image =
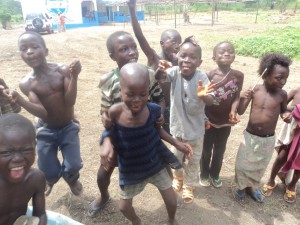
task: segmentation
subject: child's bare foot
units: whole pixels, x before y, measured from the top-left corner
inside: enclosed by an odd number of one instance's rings
[[[90,208],[88,212],[88,216],[93,217],[97,214],[101,212],[102,208],[103,210],[107,204],[110,200],[111,199],[109,195],[107,196],[102,196],[95,199],[91,204]]]
[[[172,225],[179,225],[179,223],[175,220],[177,219],[169,219],[169,223],[167,224]]]
[[[77,181],[71,184],[68,184],[73,194],[77,196],[81,194],[83,189],[83,187],[80,181],[78,179]]]

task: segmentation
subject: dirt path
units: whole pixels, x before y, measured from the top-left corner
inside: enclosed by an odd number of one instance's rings
[[[85,214],[91,202],[99,193],[96,183],[96,175],[99,164],[99,155],[98,138],[103,128],[101,124],[99,115],[100,103],[100,93],[97,87],[101,75],[117,66],[108,56],[105,44],[107,36],[114,31],[123,29],[132,33],[130,24],[106,26],[68,30],[64,33],[57,33],[50,35],[44,35],[49,51],[48,61],[58,62],[68,64],[75,58],[79,58],[82,63],[83,69],[79,77],[79,85],[76,111],[81,122],[81,130],[80,134],[82,155],[84,162],[84,167],[81,172],[81,180],[84,186],[84,194],[79,198],[71,195],[66,184],[61,180],[55,185],[52,193],[47,199],[47,209],[61,213],[85,224],[105,224],[109,225],[122,224],[129,224],[118,210],[118,180],[117,169],[113,174],[109,190],[112,198],[111,202],[105,210],[95,218],[88,218]],[[274,195],[263,204],[258,204],[249,199],[247,204],[244,208],[232,199],[231,189],[234,173],[234,167],[236,152],[248,119],[248,112],[241,117],[241,122],[233,128],[228,143],[221,174],[224,186],[220,189],[197,187],[195,191],[195,199],[194,203],[178,209],[177,218],[182,225],[211,224],[250,224],[278,224],[283,225],[300,224],[300,201],[293,205],[286,204],[283,200],[284,187],[280,186],[275,191]],[[270,24],[266,25],[243,24],[239,22],[239,18],[219,13],[219,22],[212,28],[207,21],[208,15],[203,15],[203,21],[188,25],[178,24],[177,30],[185,37],[194,34],[199,41],[203,49],[203,61],[201,68],[204,72],[215,68],[212,58],[212,47],[220,41],[227,40],[235,37],[246,36],[270,27]],[[11,88],[17,88],[19,79],[31,70],[20,59],[17,47],[17,38],[24,31],[20,28],[7,31],[0,31],[0,61],[1,75]],[[140,195],[134,199],[134,206],[145,224],[166,224],[166,210],[157,190],[151,186],[147,186],[146,190]],[[250,87],[256,80],[258,59],[247,57],[237,56],[233,67],[244,72],[245,76],[244,88]],[[142,22],[142,27],[146,37],[155,50],[159,50],[159,38],[162,31],[168,28],[174,28],[170,21],[166,21],[157,26],[151,22]],[[296,77],[300,70],[300,65],[298,60],[292,65],[289,80],[285,87],[286,91],[300,85],[299,78]],[[146,59],[139,48],[140,54],[139,62],[146,63]],[[33,117],[23,110],[22,114],[33,120]],[[272,24],[272,26],[286,26],[282,24]],[[268,168],[264,181],[269,174]]]

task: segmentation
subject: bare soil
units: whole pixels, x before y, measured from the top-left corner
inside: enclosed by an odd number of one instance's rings
[[[98,139],[103,129],[99,115],[100,105],[100,92],[97,87],[101,75],[116,67],[116,63],[109,58],[105,44],[107,36],[116,30],[125,30],[133,33],[130,23],[68,30],[64,33],[56,33],[43,36],[49,49],[48,61],[69,64],[74,59],[80,59],[83,68],[78,81],[79,88],[75,110],[81,122],[81,152],[85,167],[81,171],[81,178],[84,188],[83,194],[79,197],[73,196],[65,182],[61,180],[55,185],[51,194],[46,200],[47,209],[66,215],[86,225],[99,224],[112,225],[129,223],[119,211],[118,206],[119,193],[118,180],[118,170],[114,171],[109,189],[112,200],[103,211],[94,218],[87,217],[86,213],[92,200],[99,195],[96,180],[96,176],[100,161]],[[248,110],[241,118],[241,122],[234,127],[228,141],[221,174],[224,186],[220,189],[197,187],[195,191],[195,199],[193,203],[178,209],[177,214],[177,220],[181,225],[212,224],[257,225],[268,224],[288,225],[300,224],[300,201],[299,196],[295,204],[286,204],[283,199],[284,186],[280,185],[271,197],[266,200],[264,204],[259,204],[247,198],[247,204],[243,207],[232,198],[231,189],[233,185],[235,159],[238,146],[242,138],[242,133],[246,126],[248,118]],[[195,35],[203,49],[203,62],[200,69],[207,72],[216,66],[211,58],[213,46],[220,41],[252,35],[273,27],[281,27],[291,25],[299,25],[299,15],[270,15],[265,22],[254,24],[255,16],[250,14],[224,13],[220,12],[218,22],[214,26],[210,26],[210,14],[190,15],[192,24],[184,24],[179,20],[176,27],[183,37]],[[22,27],[13,26],[12,30],[0,30],[0,60],[1,76],[11,88],[18,88],[18,81],[31,70],[20,58],[17,46],[18,37],[23,31]],[[164,204],[157,190],[149,184],[144,192],[134,199],[134,206],[144,224],[165,224],[167,216]],[[150,44],[156,51],[160,51],[159,42],[160,35],[163,30],[174,27],[174,20],[161,20],[159,26],[149,20],[141,23],[143,31]],[[256,82],[257,78],[258,59],[250,57],[245,57],[237,55],[233,67],[245,73],[244,89],[248,88]],[[300,69],[299,61],[294,61],[290,71],[290,76],[285,87],[287,91],[300,85],[298,76]],[[276,155],[275,153],[262,182],[263,184],[269,175],[271,165]],[[140,49],[140,63],[146,63],[146,58]],[[20,113],[33,120],[33,116],[23,110]],[[278,124],[278,130],[281,125],[281,120]]]

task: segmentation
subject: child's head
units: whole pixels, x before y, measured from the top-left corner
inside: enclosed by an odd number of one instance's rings
[[[133,113],[137,113],[141,111],[145,106],[147,102],[148,98],[148,93],[150,81],[149,78],[149,72],[147,68],[143,65],[136,63],[129,63],[124,65],[120,71],[120,78],[121,96],[124,103]]]
[[[234,47],[232,43],[227,41],[224,41],[219,43],[214,47],[213,52],[213,59],[217,64],[219,66],[230,66],[234,60],[235,58],[235,51]]]
[[[269,84],[269,86],[273,86],[278,88],[282,88],[285,84],[289,75],[289,66],[290,66],[292,62],[290,58],[281,54],[276,53],[272,53],[266,55],[261,58],[259,67],[258,72],[262,77],[265,83]]]
[[[202,55],[202,51],[200,46],[199,45],[195,40],[193,36],[190,36],[184,40],[180,48],[178,56],[178,64],[181,71],[181,75],[185,78],[189,79],[193,76],[197,68],[201,65],[202,61],[201,59]]]
[[[163,53],[164,54],[166,58],[165,59],[169,61],[173,61],[177,54],[179,50],[179,46],[181,42],[182,41],[181,36],[177,30],[171,29],[167,29],[169,30],[165,30],[161,35],[160,43]]]
[[[126,64],[132,62],[137,62],[139,56],[136,43],[133,38],[132,35],[127,32],[123,31],[118,31],[113,33],[108,37],[106,44],[107,48],[107,49],[112,60],[113,59],[117,63],[119,68],[121,68]]]
[[[42,64],[46,62],[46,59],[45,59],[48,54],[48,50],[46,46],[45,42],[41,35],[35,32],[25,32],[19,36],[18,43],[20,53],[23,60],[27,65],[33,68],[39,67]]]
[[[1,178],[11,183],[17,183],[22,181],[33,164],[35,159],[35,147],[36,143],[35,138],[35,130],[32,123],[24,117],[18,114],[10,113],[11,114],[6,114],[0,117],[0,174]]]

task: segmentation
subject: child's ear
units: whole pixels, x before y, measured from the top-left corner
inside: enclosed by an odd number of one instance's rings
[[[163,46],[164,42],[162,41],[160,41],[160,45]]]
[[[216,58],[214,55],[212,58],[215,62]]]
[[[48,56],[49,51],[48,48],[45,48],[45,56]]]
[[[116,61],[115,57],[114,57],[113,53],[110,52],[109,54],[110,58],[114,61]]]

